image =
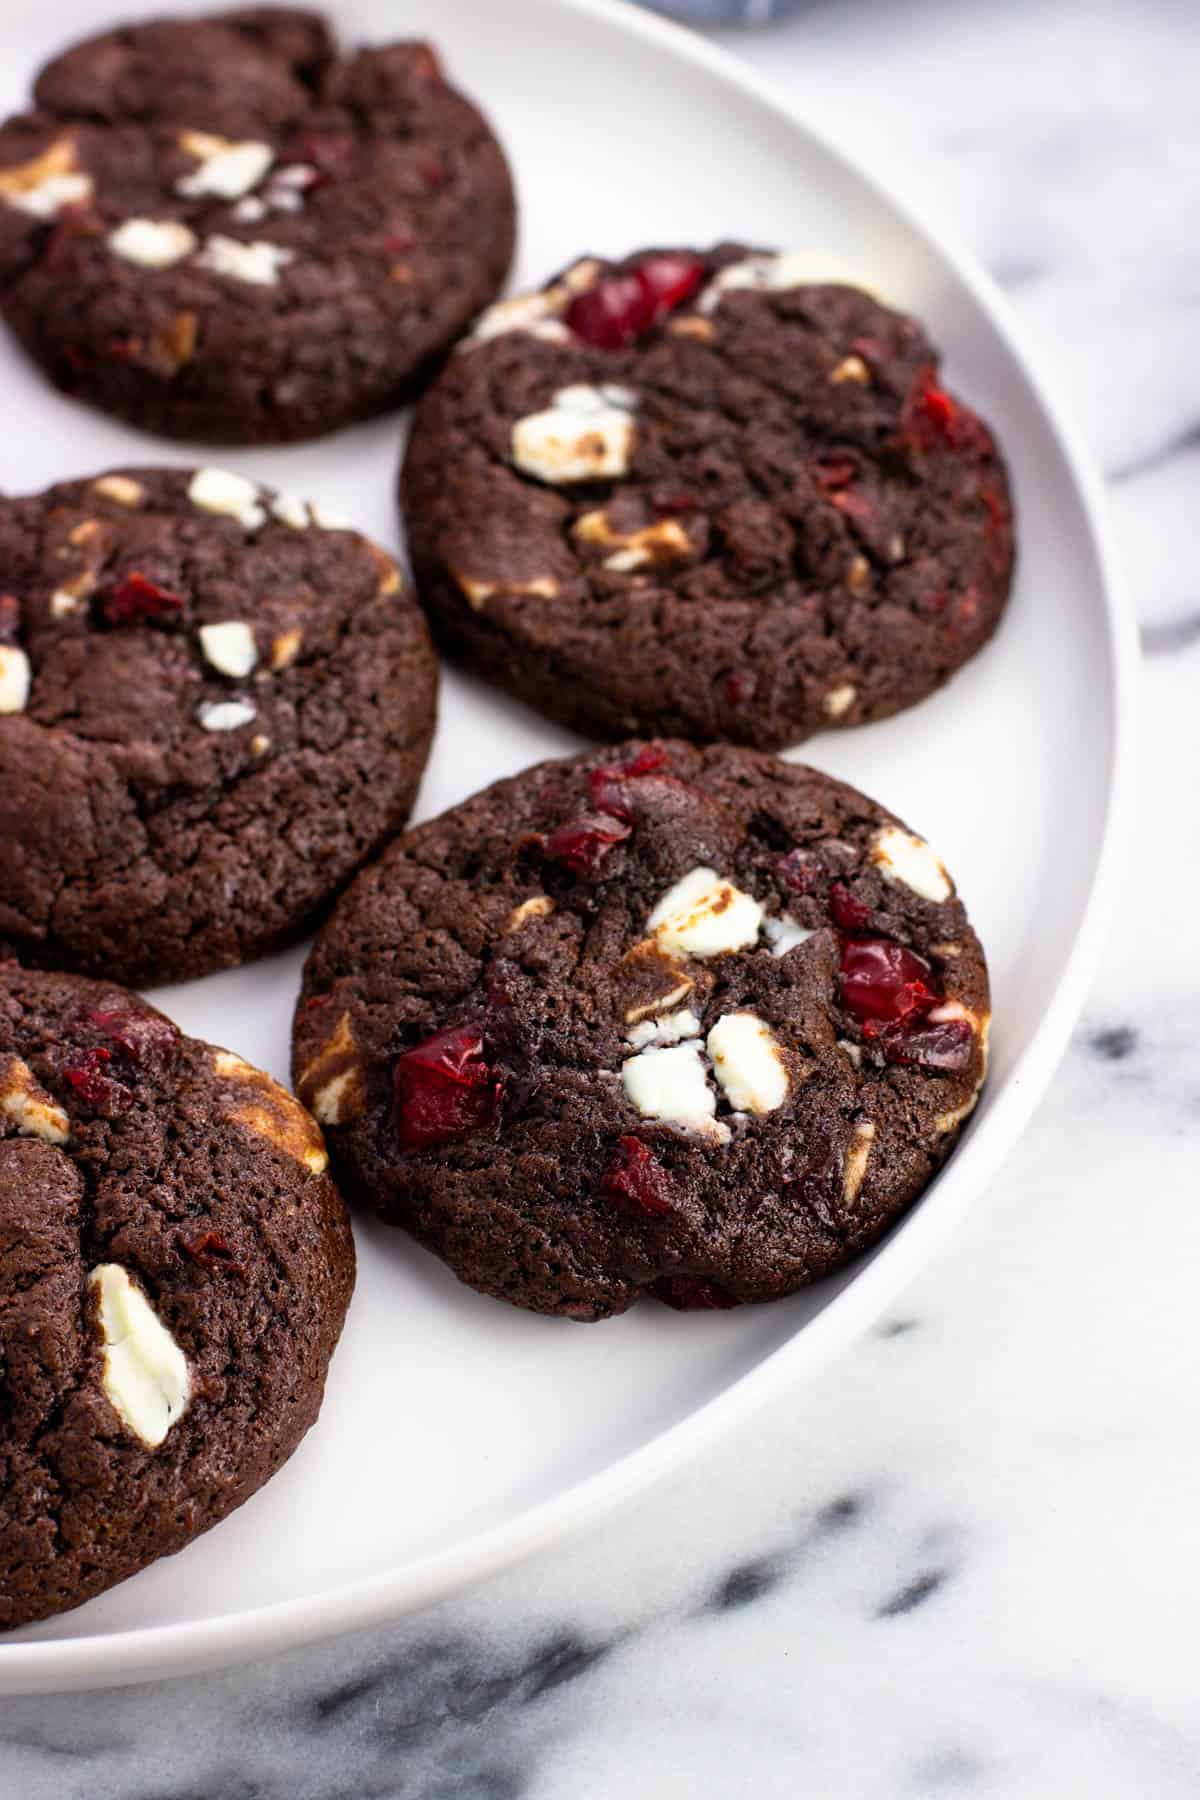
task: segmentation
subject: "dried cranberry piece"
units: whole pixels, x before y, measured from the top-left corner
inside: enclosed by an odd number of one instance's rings
[[[818,856],[813,852],[797,846],[779,858],[775,866],[775,872],[781,883],[797,894],[813,893],[825,880],[826,872]]]
[[[829,1235],[838,1239],[844,1232],[844,1220],[842,1214],[843,1158],[833,1137],[819,1131],[805,1136],[804,1143],[805,1163],[798,1173],[790,1173],[781,1184],[781,1196],[788,1205],[802,1207],[811,1213]]]
[[[565,316],[567,326],[582,340],[597,349],[616,350],[629,346],[698,290],[707,272],[703,259],[682,254],[666,253],[648,259],[634,271],[606,276],[572,300]]]
[[[739,706],[747,703],[754,698],[758,687],[758,678],[754,672],[746,670],[734,670],[725,676],[723,686],[726,699],[731,706]]]
[[[660,771],[668,765],[667,752],[659,745],[646,745],[631,759],[622,763],[602,765],[590,771],[588,777],[593,804],[599,811],[631,823],[635,814],[621,791],[623,784]]]
[[[621,1206],[638,1210],[652,1216],[667,1216],[675,1210],[675,1195],[671,1176],[643,1141],[633,1136],[622,1136],[618,1141],[609,1164],[601,1178],[600,1191],[603,1196]]]
[[[493,1124],[498,1111],[502,1084],[485,1059],[483,1033],[477,1026],[465,1025],[443,1030],[400,1056],[393,1069],[396,1130],[403,1149],[416,1150],[440,1146]]]
[[[607,277],[576,297],[567,309],[565,321],[570,330],[592,347],[607,350],[621,349],[634,342],[650,326],[650,316],[642,286],[633,274]]]
[[[314,187],[349,177],[354,171],[357,147],[353,135],[310,131],[297,134],[279,153],[278,163],[308,165],[316,170],[318,179],[308,185]]]
[[[676,1310],[727,1310],[740,1305],[739,1300],[716,1284],[695,1276],[678,1275],[671,1277],[664,1277],[653,1283],[650,1290],[659,1300]]]
[[[179,1030],[169,1020],[150,1014],[123,1009],[87,1009],[81,1017],[91,1031],[116,1048],[120,1056],[133,1067],[157,1069],[164,1066],[179,1042]]]
[[[13,594],[0,594],[0,644],[12,645],[18,641],[20,629],[20,603]]]
[[[113,1052],[101,1046],[93,1046],[77,1051],[63,1067],[63,1076],[84,1103],[96,1111],[107,1114],[125,1111],[132,1104],[133,1094],[128,1086],[109,1072],[113,1062]]]
[[[844,943],[841,960],[842,996],[845,1005],[863,1020],[894,1024],[914,1012],[936,1004],[938,997],[926,983],[931,968],[925,960],[893,940],[878,938],[851,938]],[[867,1036],[874,1035],[868,1022]]]
[[[702,284],[708,268],[702,258],[680,253],[665,253],[649,259],[638,267],[637,277],[653,309],[654,323],[687,302]]]
[[[833,882],[829,890],[829,908],[835,922],[841,930],[848,932],[861,932],[870,926],[873,916],[871,908],[857,898],[843,882]]]
[[[611,850],[630,835],[630,825],[608,813],[585,813],[560,826],[550,834],[545,845],[545,854],[549,859],[562,862],[577,876],[590,881],[598,879]]]
[[[900,1023],[880,1031],[873,1041],[889,1061],[944,1073],[961,1073],[969,1067],[974,1052],[975,1036],[971,1023],[965,1019],[934,1021],[913,1014]]]
[[[815,485],[823,492],[830,494],[839,493],[853,482],[858,472],[858,462],[853,453],[830,451],[822,453],[811,459],[809,467]]]
[[[178,615],[184,606],[184,599],[180,594],[157,583],[135,570],[120,578],[109,588],[102,601],[103,614],[110,624],[119,625]]]
[[[191,1238],[181,1237],[179,1241],[181,1249],[194,1261],[206,1268],[220,1267],[231,1273],[244,1273],[244,1265],[238,1260],[232,1247],[221,1234],[213,1231],[205,1231]]]
[[[676,516],[696,511],[701,505],[699,498],[689,492],[656,486],[649,495],[649,504],[657,516]]]
[[[905,403],[903,424],[908,436],[920,449],[928,451],[943,445],[959,453],[971,453],[986,458],[994,452],[990,434],[978,418],[937,384],[935,365],[927,364],[921,369]]]

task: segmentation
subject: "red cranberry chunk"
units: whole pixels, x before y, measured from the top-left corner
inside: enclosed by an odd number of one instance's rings
[[[650,1291],[661,1301],[676,1310],[728,1310],[740,1304],[737,1298],[714,1283],[695,1276],[681,1275],[661,1278],[653,1284]]]
[[[844,883],[834,881],[829,890],[829,906],[832,917],[840,929],[847,932],[860,932],[869,927],[873,916],[871,908],[857,898]]]
[[[112,584],[104,596],[102,606],[104,616],[111,625],[122,625],[178,615],[185,604],[181,595],[156,583],[138,571],[132,571]]]
[[[566,324],[577,336],[596,349],[619,350],[635,342],[671,312],[686,302],[702,283],[707,267],[701,258],[669,253],[648,259],[634,271],[603,277],[573,300],[566,313]]]
[[[590,881],[598,880],[611,850],[630,835],[630,825],[617,818],[603,813],[585,813],[557,828],[547,839],[545,853],[549,859],[563,863],[577,876]]]
[[[626,763],[603,765],[589,772],[588,778],[593,804],[599,811],[631,823],[635,813],[621,790],[624,784],[661,771],[667,766],[667,752],[658,745],[646,745]]]
[[[703,283],[708,269],[703,259],[682,253],[665,253],[645,261],[637,271],[637,277],[652,307],[654,323],[686,303]]]
[[[189,1238],[184,1237],[179,1240],[181,1249],[194,1261],[206,1268],[222,1267],[231,1272],[243,1272],[243,1265],[237,1260],[234,1250],[222,1234],[212,1231],[206,1231]]]
[[[396,1129],[401,1146],[408,1151],[442,1146],[492,1124],[497,1114],[502,1084],[485,1059],[483,1033],[475,1026],[458,1026],[440,1032],[397,1058],[393,1073]]]
[[[82,1102],[93,1110],[107,1116],[125,1111],[132,1104],[133,1094],[129,1087],[110,1072],[113,1064],[113,1052],[98,1045],[77,1051],[63,1067],[63,1076]]]
[[[850,452],[827,451],[811,459],[810,470],[815,485],[823,492],[829,494],[839,493],[853,482],[858,471],[857,458]]]
[[[19,602],[13,594],[0,594],[0,644],[11,645],[17,643],[19,638],[21,615]]]
[[[815,853],[800,847],[795,847],[779,858],[776,864],[776,874],[782,884],[797,894],[813,893],[826,879],[826,872],[819,858]]]
[[[178,1029],[167,1019],[123,1009],[104,1010],[88,1009],[83,1015],[83,1019],[92,1032],[114,1047],[123,1059],[137,1068],[160,1068],[165,1064],[180,1039]]]
[[[900,1023],[882,1030],[874,1041],[889,1061],[942,1073],[962,1073],[971,1065],[976,1037],[972,1026],[966,1019],[932,1021],[919,1015],[911,1015]]]
[[[632,1136],[621,1136],[600,1182],[600,1194],[621,1206],[653,1216],[666,1216],[674,1211],[674,1189],[669,1173],[641,1140]]]
[[[317,178],[308,185],[314,186],[346,178],[353,172],[356,160],[356,146],[354,138],[347,134],[310,131],[300,133],[290,141],[280,153],[278,161],[282,164],[298,164],[310,166],[317,171]]]
[[[874,938],[852,938],[845,943],[841,959],[842,995],[844,1004],[862,1019],[892,1024],[936,1003],[937,997],[926,983],[931,967],[921,958],[893,940]]]

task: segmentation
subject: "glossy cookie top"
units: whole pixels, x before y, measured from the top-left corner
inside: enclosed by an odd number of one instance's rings
[[[0,126],[0,306],[28,349],[63,387],[148,429],[195,439],[258,442],[317,436],[398,400],[500,285],[511,254],[515,206],[504,156],[479,111],[449,86],[430,47],[406,41],[341,57],[318,14],[258,8],[209,18],[164,20],[111,31],[77,45],[46,67],[36,85],[37,110]]]
[[[138,469],[67,483],[31,498],[0,499],[0,938],[25,959],[109,975],[136,984],[179,979],[249,958],[297,934],[369,852],[408,815],[432,732],[437,674],[426,628],[391,558],[331,513],[210,467],[199,470]]]
[[[185,1037],[163,1016],[112,984],[22,971],[10,963],[0,973],[0,1629],[72,1607],[192,1539],[247,1498],[285,1460],[318,1414],[328,1361],[340,1332],[354,1280],[354,1249],[345,1210],[328,1176],[320,1132],[294,1099],[235,1055]]]
[[[763,253],[728,244],[711,251],[646,251],[617,264],[587,258],[539,291],[492,307],[420,406],[404,470],[403,499],[419,591],[448,646],[545,712],[598,736],[652,731],[778,747],[821,728],[876,719],[923,698],[980,648],[995,627],[1008,595],[1013,555],[1011,512],[1004,467],[986,425],[939,385],[937,354],[919,323],[896,313],[828,255]]]
[[[344,896],[310,957],[294,1034],[297,1090],[326,1127],[334,1160],[352,1192],[432,1246],[470,1284],[531,1309],[590,1319],[623,1310],[646,1290],[680,1306],[776,1298],[830,1271],[873,1240],[918,1195],[950,1149],[985,1076],[989,999],[984,957],[945,869],[931,849],[874,802],[826,776],[749,750],[640,743],[540,766],[493,787],[396,841]]]

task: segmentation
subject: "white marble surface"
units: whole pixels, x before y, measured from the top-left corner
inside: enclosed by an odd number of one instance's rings
[[[1194,244],[1200,188],[1200,8],[1184,0],[827,0],[733,47],[844,136],[867,132],[910,193],[975,247],[1058,364],[1062,385],[1103,466],[1144,629],[1146,722],[1137,843],[1103,975],[1049,1097],[985,1204],[887,1322],[832,1369],[597,1533],[406,1625],[197,1682],[0,1705],[0,1795],[30,1800],[690,1800],[892,1800],[892,1796],[1115,1800],[1200,1795],[1200,1324],[1200,1217],[1191,1144],[1200,1108],[1200,977],[1192,912],[1200,839],[1194,788],[1200,602],[1194,498],[1200,465],[1200,254]]]

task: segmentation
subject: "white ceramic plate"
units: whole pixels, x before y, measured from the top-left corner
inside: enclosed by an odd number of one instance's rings
[[[967,1139],[916,1210],[874,1254],[837,1279],[784,1303],[721,1315],[679,1315],[649,1304],[614,1322],[586,1328],[518,1313],[472,1294],[400,1234],[360,1227],[360,1282],[318,1427],[270,1486],[210,1535],[70,1615],[8,1636],[0,1646],[0,1692],[104,1684],[194,1670],[396,1615],[545,1545],[665,1471],[779,1385],[810,1378],[832,1351],[866,1327],[978,1196],[1047,1084],[1098,954],[1103,895],[1118,839],[1134,648],[1098,520],[1096,485],[1034,375],[1002,302],[980,273],[922,229],[877,181],[782,110],[735,63],[672,25],[603,0],[333,0],[347,37],[434,36],[456,77],[488,106],[514,158],[525,221],[518,279],[532,283],[579,252],[735,237],[788,247],[819,244],[841,252],[877,287],[930,322],[952,380],[996,425],[1013,464],[1021,531],[1019,586],[997,641],[938,697],[886,724],[818,739],[805,754],[898,810],[934,841],[954,871],[989,952],[995,992],[994,1074]],[[193,460],[185,449],[144,438],[52,394],[6,342],[0,342],[5,410],[0,469],[9,488],[27,488],[123,462]],[[573,740],[480,686],[450,674],[420,812],[426,816]],[[389,420],[310,447],[222,455],[218,461],[337,505],[385,543],[397,540],[392,497],[399,431]],[[233,1047],[285,1079],[300,952],[153,996],[189,1031]],[[34,67],[57,45],[104,22],[110,0],[7,0],[0,23],[0,100],[15,110]],[[167,10],[165,0],[111,0],[113,15]]]

